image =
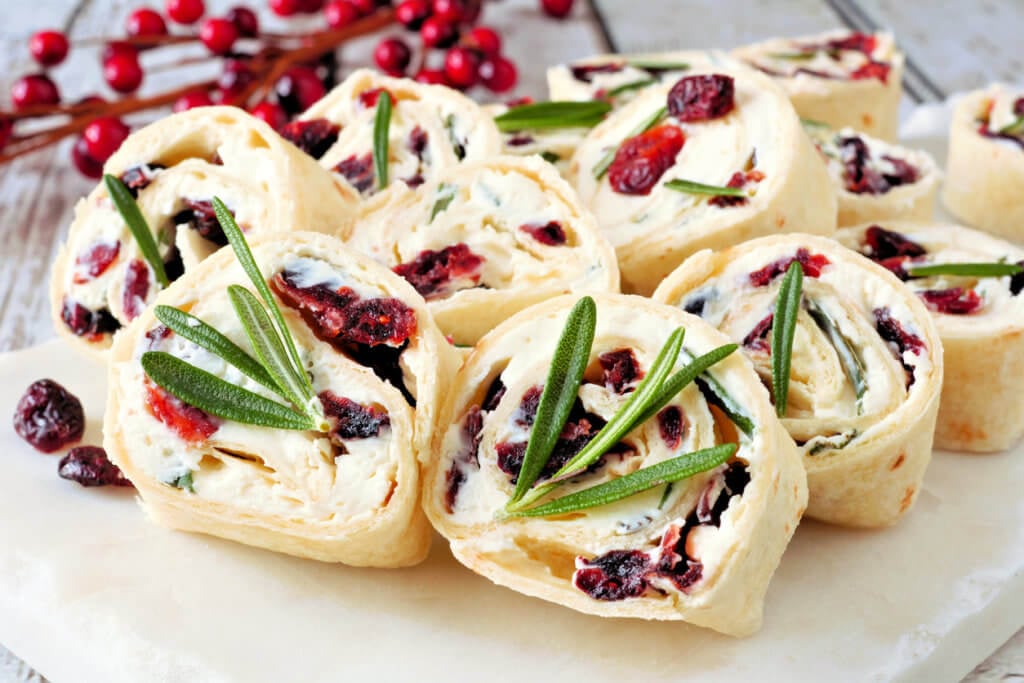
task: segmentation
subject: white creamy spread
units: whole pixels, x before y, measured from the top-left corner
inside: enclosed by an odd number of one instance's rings
[[[777,77],[786,77],[798,80],[813,80],[821,77],[809,72],[825,74],[827,78],[845,80],[854,72],[872,61],[888,64],[896,57],[896,48],[892,35],[885,33],[870,34],[875,38],[874,49],[867,54],[855,49],[832,50],[823,47],[829,41],[846,39],[853,35],[849,30],[827,32],[814,36],[795,38],[777,38],[737,50],[739,56],[754,67],[762,69]]]
[[[1024,114],[1018,114],[1014,112],[1014,107],[1017,101],[1024,97],[1024,88],[1016,88],[1003,84],[994,84],[988,90],[989,97],[985,100],[991,103],[991,109],[988,113],[988,129],[994,132],[999,131],[1018,121]],[[984,115],[985,111],[980,113]]]

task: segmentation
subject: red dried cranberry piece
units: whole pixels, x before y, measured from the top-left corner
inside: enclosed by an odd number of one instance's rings
[[[372,154],[368,153],[362,156],[353,155],[343,160],[336,165],[334,170],[345,177],[358,192],[363,193],[372,188],[375,180],[374,173]]]
[[[1024,271],[1015,275],[1011,276],[1009,283],[1009,288],[1012,295],[1017,296],[1024,288]],[[1016,262],[1018,266],[1024,267],[1024,261]]]
[[[98,277],[104,273],[118,256],[120,248],[120,241],[109,243],[99,242],[93,244],[87,251],[77,257],[73,279],[74,284],[83,284]]]
[[[615,601],[643,596],[648,587],[647,576],[651,569],[650,560],[646,554],[637,550],[614,550],[589,560],[581,558],[576,559],[582,565],[574,574],[574,585],[594,600]]]
[[[826,256],[819,254],[811,254],[807,248],[799,248],[794,256],[780,259],[771,263],[759,270],[752,272],[749,277],[751,284],[755,287],[765,286],[772,282],[775,278],[784,273],[793,262],[799,263],[805,277],[819,277],[824,267],[831,263]]]
[[[715,206],[723,208],[744,205],[748,202],[747,197],[740,197],[724,195],[717,195],[709,199],[709,204]],[[726,186],[730,188],[741,188],[745,186],[747,179],[746,173],[738,171],[732,175]]]
[[[644,374],[640,367],[632,349],[624,348],[601,354],[598,359],[602,369],[602,382],[605,387],[619,394],[635,389],[635,385],[643,378]]]
[[[872,60],[858,68],[850,74],[850,79],[857,80],[876,79],[886,84],[891,67],[889,64]]]
[[[844,166],[844,183],[847,191],[857,194],[883,194],[890,189],[890,185],[882,175],[869,166],[871,156],[869,148],[862,138],[855,136],[850,136],[839,140],[840,155]]]
[[[760,321],[754,327],[743,340],[743,346],[752,350],[752,351],[769,352],[768,334],[772,328],[773,324],[774,314],[770,313]]]
[[[675,449],[681,444],[683,436],[688,427],[688,423],[681,409],[677,406],[669,406],[660,411],[657,415],[660,435],[670,449]]]
[[[91,341],[97,341],[105,334],[111,334],[120,328],[120,324],[110,313],[106,308],[96,311],[91,310],[78,303],[72,302],[65,298],[62,308],[62,320],[72,333],[81,337],[85,337]]]
[[[1016,99],[1014,103],[1012,108],[1013,112],[1016,116],[1024,116],[1024,97],[1019,97],[1021,98]]]
[[[750,480],[750,474],[745,464],[739,461],[734,461],[728,465],[724,472],[717,471],[714,477],[709,481],[700,498],[694,514],[697,523],[704,525],[720,526],[722,515],[728,507],[731,498],[742,494]],[[688,518],[688,523],[694,520]]]
[[[172,331],[166,326],[161,324],[151,329],[144,334],[148,341],[148,350],[155,350],[160,347],[161,343],[172,335]]]
[[[390,426],[390,420],[386,411],[369,406],[365,406],[345,397],[339,397],[328,389],[318,394],[331,427],[330,434],[331,440],[360,439],[377,437],[382,429]]]
[[[636,195],[647,195],[665,172],[672,167],[678,154],[684,145],[685,137],[680,129],[671,124],[663,124],[623,142],[616,153],[608,174],[611,187],[618,193]]]
[[[148,265],[142,259],[135,259],[129,263],[126,271],[122,304],[125,315],[130,321],[135,318],[146,308],[145,300],[149,293],[150,283],[150,273]]]
[[[82,446],[71,449],[60,461],[57,474],[62,478],[74,481],[85,487],[106,486],[132,487],[134,485],[123,474],[120,469],[109,460],[103,448],[92,446]]]
[[[416,157],[422,161],[424,152],[428,144],[428,135],[418,124],[410,133],[408,139],[408,148]]]
[[[158,386],[147,382],[146,387],[146,409],[153,417],[176,433],[183,440],[190,443],[196,443],[204,441],[214,434],[219,428],[220,423],[218,419],[191,405],[187,404]]]
[[[877,40],[874,35],[855,32],[844,38],[836,39],[829,41],[825,44],[825,48],[829,50],[844,50],[861,52],[866,55],[870,55],[875,49]]]
[[[912,385],[915,379],[913,369],[903,358],[904,352],[909,351],[918,356],[925,348],[924,342],[917,336],[906,331],[897,319],[893,318],[888,307],[873,309],[873,314],[876,320],[876,330],[882,339],[889,342],[895,356],[905,368],[908,387]]]
[[[676,83],[668,94],[667,102],[668,114],[684,122],[697,122],[719,118],[731,112],[734,108],[734,81],[732,77],[718,74],[703,74],[683,77]]]
[[[879,261],[898,256],[916,257],[925,255],[927,251],[923,246],[911,240],[901,233],[887,230],[877,225],[873,225],[865,231],[864,239],[867,247],[864,251],[865,255],[874,260]]]
[[[917,181],[918,177],[918,169],[906,161],[889,155],[883,155],[882,159],[889,162],[893,167],[893,173],[882,173],[884,178],[890,186],[894,187],[913,183]]]
[[[416,319],[415,312],[398,299],[390,298],[363,299],[351,305],[347,312],[347,325],[340,336],[342,340],[373,346],[380,344],[395,346],[403,344],[416,330]]]
[[[53,452],[81,438],[85,427],[85,418],[83,409],[79,399],[58,383],[49,379],[42,379],[31,384],[18,402],[14,415],[13,422],[16,433],[36,449],[45,453]]]
[[[320,159],[337,140],[341,127],[323,118],[301,121],[293,121],[285,125],[280,132],[282,136],[308,155],[315,159]]]
[[[690,519],[685,527],[673,526],[669,527],[663,536],[661,544],[661,553],[654,570],[659,575],[670,579],[680,591],[686,592],[702,578],[703,566],[701,562],[688,557],[685,549],[687,537],[690,531]]]
[[[506,392],[506,388],[499,375],[494,380],[488,388],[481,407],[485,411],[492,411],[497,408],[501,400]]]
[[[905,265],[910,258],[905,256],[898,256],[876,261],[877,263],[896,275],[902,281],[906,281],[911,278],[905,269]]]
[[[940,290],[924,290],[917,293],[922,298],[929,309],[941,313],[955,315],[964,315],[973,313],[979,310],[983,304],[982,299],[975,290],[956,287]]]
[[[604,73],[617,73],[623,70],[625,65],[622,63],[613,62],[599,65],[576,65],[569,67],[574,79],[586,83],[591,83],[595,74]]]
[[[516,134],[506,140],[505,145],[511,147],[516,147],[528,145],[535,142],[535,138],[526,134]]]
[[[211,201],[184,199],[183,202],[187,208],[177,213],[173,218],[174,224],[186,224],[203,238],[219,246],[226,246],[228,241],[217,218]]]
[[[365,109],[374,108],[377,104],[381,93],[386,92],[391,96],[392,103],[394,104],[396,100],[393,94],[383,88],[376,88],[361,92],[358,96],[359,104]]]
[[[139,192],[144,189],[152,182],[155,177],[157,172],[166,168],[165,166],[158,164],[145,164],[133,167],[121,174],[120,179],[129,191],[132,196],[137,198]]]
[[[393,271],[408,281],[427,300],[443,298],[457,291],[475,287],[479,284],[485,259],[471,251],[466,243],[458,243],[438,251],[426,250],[419,253],[413,261],[395,266]]]
[[[549,246],[561,246],[566,244],[567,237],[563,228],[559,222],[555,221],[550,221],[545,224],[523,224],[519,229],[525,232],[542,244]]]
[[[479,407],[473,406],[465,417],[462,428],[464,444],[463,449],[454,457],[452,465],[446,474],[445,508],[450,514],[453,510],[461,487],[465,482],[467,476],[466,470],[470,468],[479,469],[478,452],[483,424],[483,415]]]
[[[283,271],[275,276],[272,283],[286,304],[301,311],[305,315],[306,321],[318,336],[327,340],[332,340],[338,337],[347,323],[346,311],[353,302],[357,301],[359,297],[351,288],[345,287],[334,290],[324,285],[318,285],[306,288],[300,288],[295,284],[296,274],[289,271]]]

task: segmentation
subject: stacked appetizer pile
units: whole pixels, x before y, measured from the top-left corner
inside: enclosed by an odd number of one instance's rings
[[[859,528],[891,526],[911,509],[930,461],[938,414],[938,446],[978,452],[1005,449],[1024,431],[1024,399],[1015,381],[1024,363],[1024,249],[969,228],[931,222],[940,171],[929,155],[893,144],[903,59],[890,36],[838,32],[721,52],[599,56],[550,69],[551,101],[482,108],[454,90],[358,71],[280,134],[235,108],[206,107],[170,117],[134,134],[106,165],[104,181],[81,203],[51,277],[53,317],[60,334],[110,367],[103,449],[81,447],[65,457],[65,473],[87,483],[131,481],[154,521],[304,557],[380,568],[413,565],[427,556],[433,527],[466,567],[518,591],[596,615],[684,620],[737,636],[759,628],[766,587],[802,515]],[[981,229],[1014,240],[1024,224],[1024,93],[997,85],[962,100],[953,123],[945,200],[952,212]],[[26,436],[51,451],[81,436],[80,427],[44,429],[46,411],[73,400],[53,382],[34,387],[18,408]]]

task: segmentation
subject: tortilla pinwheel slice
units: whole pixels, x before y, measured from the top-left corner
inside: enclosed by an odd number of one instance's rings
[[[539,130],[527,129],[502,132],[503,147],[502,153],[506,155],[521,156],[537,156],[550,163],[564,176],[568,173],[571,159],[576,149],[590,128],[582,127],[556,127]],[[483,106],[484,112],[493,117],[497,117],[507,112],[514,107],[504,104],[489,104]]]
[[[942,347],[934,321],[919,298],[886,269],[829,239],[801,233],[760,238],[720,252],[705,251],[692,256],[660,285],[654,298],[700,316],[738,343],[772,393],[783,424],[799,447],[808,476],[810,495],[807,515],[816,519],[849,526],[878,527],[894,524],[914,505],[931,454],[943,374]],[[782,327],[775,331],[784,276],[794,263],[803,280],[796,308],[782,307]],[[786,328],[792,330],[791,352],[775,358],[776,334],[783,338]],[[786,387],[783,406],[775,388]],[[784,358],[790,358],[788,374]]]

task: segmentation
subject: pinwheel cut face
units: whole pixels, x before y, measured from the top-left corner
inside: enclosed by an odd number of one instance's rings
[[[694,68],[706,66],[712,61],[708,53],[696,51],[680,52],[673,52],[630,55],[605,55],[592,57],[549,69],[548,76],[551,100],[599,100],[608,102],[617,108],[629,103],[645,87],[653,83],[674,82]]]
[[[981,136],[1018,144],[1024,151],[1024,90],[1014,89],[1001,85],[994,85],[989,90],[989,96],[983,102],[983,106],[977,117],[978,132]]]
[[[825,159],[834,183],[849,193],[859,195],[884,195],[896,188],[915,184],[927,175],[934,173],[934,164],[925,154],[886,143],[848,128],[838,131],[833,131],[817,125],[808,125],[807,131]]]
[[[789,78],[806,77],[836,80],[874,80],[887,83],[896,52],[891,36],[884,34],[870,34],[840,31],[810,38],[780,39],[765,42],[741,51],[741,57],[752,66],[772,76]]]

